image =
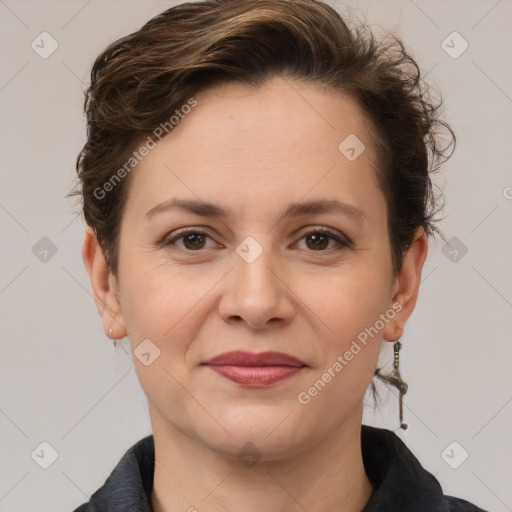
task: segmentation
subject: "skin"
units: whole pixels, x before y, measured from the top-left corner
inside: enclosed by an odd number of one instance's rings
[[[128,336],[133,350],[147,337],[160,349],[160,355],[147,367],[134,357],[135,370],[148,400],[156,453],[155,479],[152,500],[156,512],[181,510],[220,511],[361,511],[374,489],[364,470],[360,446],[362,400],[374,373],[381,343],[398,339],[415,305],[427,248],[426,232],[419,227],[398,275],[392,273],[385,198],[376,181],[373,148],[367,120],[353,101],[342,95],[277,77],[255,90],[241,84],[223,84],[196,94],[197,106],[134,169],[121,229],[118,278],[109,271],[92,229],[86,228],[82,254],[106,335],[116,338]],[[230,350],[285,352],[301,359],[308,366],[289,379],[265,389],[248,389],[225,379],[200,363]],[[297,400],[350,346],[359,333],[376,322],[395,302],[403,308],[306,406]],[[166,211],[147,221],[144,214],[170,197],[214,202],[233,214],[224,219],[206,217],[180,210]],[[318,199],[335,199],[359,209],[365,217],[361,223],[337,211],[282,219],[282,214],[291,203]],[[349,134],[356,134],[367,148],[355,161],[349,161],[337,148]],[[348,247],[340,246],[330,237],[315,246],[305,227],[320,231],[326,226],[353,242]],[[235,251],[248,235],[254,238],[264,251],[250,264]],[[158,244],[185,226],[208,234],[203,240],[180,238],[174,247]],[[249,441],[256,447],[261,458],[249,468],[236,454]]]

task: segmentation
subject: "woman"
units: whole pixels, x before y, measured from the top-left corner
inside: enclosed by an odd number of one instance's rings
[[[82,253],[105,332],[112,340],[129,337],[137,374],[148,401],[153,434],[131,447],[102,487],[78,511],[344,511],[482,511],[465,500],[443,495],[440,485],[392,431],[362,425],[363,396],[376,377],[396,386],[401,397],[408,390],[399,373],[399,339],[416,303],[423,264],[427,254],[427,237],[435,233],[436,202],[430,176],[448,156],[435,134],[442,128],[453,136],[450,127],[440,120],[416,65],[397,38],[378,42],[365,27],[349,29],[338,13],[324,3],[311,0],[214,0],[177,5],[149,21],[138,31],[113,43],[95,61],[86,98],[88,139],[77,161],[87,228]],[[394,374],[384,376],[376,367],[382,340],[395,344]]]

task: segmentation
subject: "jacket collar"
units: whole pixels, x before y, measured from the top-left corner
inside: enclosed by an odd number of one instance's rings
[[[420,512],[443,510],[443,492],[441,486],[435,477],[424,469],[417,459],[398,436],[393,431],[362,425],[361,440],[363,463],[367,474],[374,486],[374,491],[362,512],[387,512],[391,510],[404,510]]]
[[[374,486],[374,492],[362,512],[383,512],[391,510],[413,510],[417,512],[424,512],[443,509],[443,494],[441,486],[434,476],[425,470],[399,437],[393,431],[362,425],[361,434],[362,457],[366,472]],[[102,487],[92,495],[88,505],[77,508],[74,512],[103,512],[107,510],[111,512],[153,512],[151,501],[155,463],[154,438],[150,435],[137,442],[126,452]]]

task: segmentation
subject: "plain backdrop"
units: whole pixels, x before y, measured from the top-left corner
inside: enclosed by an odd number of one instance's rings
[[[65,195],[74,183],[76,155],[84,143],[83,93],[94,59],[108,43],[139,28],[149,18],[175,4],[169,1],[42,1],[0,0],[1,74],[0,82],[1,156],[0,218],[1,234],[0,299],[1,342],[0,373],[0,511],[71,511],[101,486],[127,448],[151,432],[146,400],[136,378],[127,339],[114,351],[111,341],[104,336],[81,257],[84,222]],[[431,244],[417,305],[402,338],[401,375],[409,385],[404,410],[408,431],[396,431],[425,467],[437,477],[446,493],[465,498],[490,511],[512,511],[511,464],[512,382],[512,270],[512,177],[511,173],[512,49],[512,4],[511,0],[435,1],[388,1],[330,2],[342,12],[347,5],[375,26],[390,29],[401,36],[431,83],[443,93],[446,116],[458,136],[458,146],[439,183],[445,189],[445,219],[440,226],[451,245],[447,247],[441,240]],[[397,394],[382,388],[382,409],[365,408],[365,423],[396,430],[398,426]],[[54,39],[58,47],[48,58],[42,58],[41,37],[48,52]],[[391,365],[390,350],[382,352],[382,362]]]

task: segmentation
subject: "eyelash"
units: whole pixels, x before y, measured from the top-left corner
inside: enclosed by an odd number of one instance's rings
[[[329,252],[332,250],[339,250],[352,247],[352,244],[350,240],[342,238],[334,231],[326,227],[319,228],[314,228],[307,231],[302,234],[299,240],[311,235],[316,234],[326,235],[337,243],[338,247],[327,249],[318,250],[318,251],[311,250],[308,252]],[[165,240],[165,239],[160,243],[165,247],[169,247],[173,246],[179,251],[191,253],[197,252],[198,253],[203,251],[205,249],[191,250],[176,247],[175,242],[190,234],[195,234],[207,237],[212,238],[209,234],[194,228],[185,228],[176,233],[172,238]]]

